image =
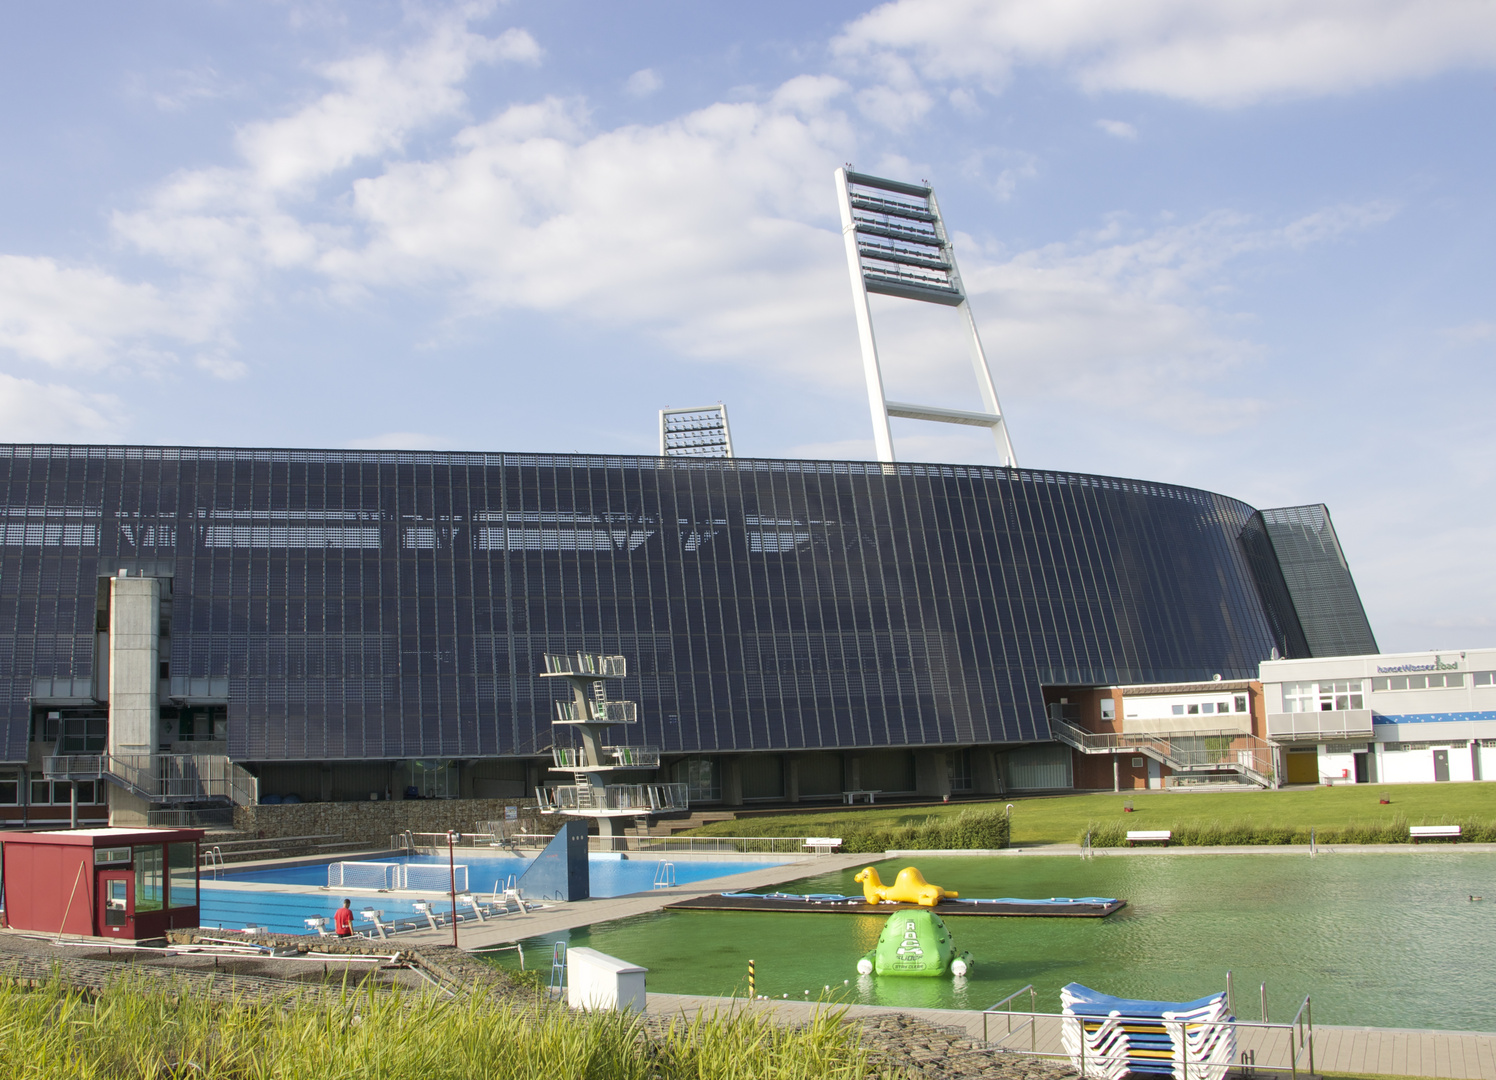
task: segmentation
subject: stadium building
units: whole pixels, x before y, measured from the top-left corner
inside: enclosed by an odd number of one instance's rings
[[[853,790],[934,795],[1072,786],[1072,748],[1053,741],[1048,708],[1072,688],[1253,679],[1265,658],[1318,655],[1305,632],[1334,615],[1349,575],[1336,549],[1320,547],[1320,575],[1281,555],[1299,527],[1221,495],[1181,487],[1079,474],[971,466],[762,460],[92,446],[0,446],[0,762],[0,805],[11,820],[68,817],[75,796],[91,819],[110,798],[119,815],[220,799],[370,800],[404,796],[525,796],[553,761],[554,692],[538,679],[542,654],[583,650],[625,655],[641,720],[624,737],[661,755],[658,778],[687,783],[692,802],[831,799]]]

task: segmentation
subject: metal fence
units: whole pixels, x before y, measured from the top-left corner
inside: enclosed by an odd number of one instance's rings
[[[120,784],[153,801],[185,801],[224,798],[236,805],[255,805],[258,801],[258,781],[254,776],[225,756],[205,754],[102,754],[98,755],[61,755],[44,758],[43,773],[50,779],[72,780],[103,779]]]

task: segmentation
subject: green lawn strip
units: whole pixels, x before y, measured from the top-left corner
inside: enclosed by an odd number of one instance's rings
[[[1223,826],[1307,830],[1391,827],[1400,821],[1409,824],[1477,823],[1488,829],[1496,823],[1496,783],[1450,783],[1415,785],[1351,785],[1272,791],[1224,792],[1182,792],[1142,791],[999,799],[988,802],[967,801],[932,807],[858,807],[818,813],[752,816],[712,824],[693,831],[695,835],[740,836],[835,836],[855,828],[917,826],[929,818],[951,816],[974,806],[1000,808],[1012,803],[1012,843],[1017,846],[1077,842],[1092,824],[1130,829],[1181,829],[1218,822]],[[1123,811],[1129,802],[1134,812]]]

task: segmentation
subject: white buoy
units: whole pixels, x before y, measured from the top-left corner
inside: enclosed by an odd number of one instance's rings
[[[857,970],[859,974],[864,975],[872,974],[874,966],[872,961],[865,957],[860,959],[857,964]]]
[[[950,967],[953,976],[960,977],[964,977],[967,973],[968,968],[967,963],[963,960],[958,958],[952,961]]]

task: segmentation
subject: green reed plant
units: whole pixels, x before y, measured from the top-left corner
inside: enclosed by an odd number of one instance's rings
[[[289,994],[278,1000],[233,995],[226,979],[213,995],[151,979],[126,976],[96,995],[86,995],[54,982],[34,991],[0,983],[0,1059],[9,1062],[7,1077],[70,1080],[234,1080],[555,1080],[749,1080],[858,1080],[871,1074],[867,1053],[838,1014],[823,1014],[804,1029],[783,1028],[752,1012],[675,1022],[663,1035],[649,1036],[634,1018],[613,1013],[576,1014],[559,1007],[498,1002],[477,993],[446,1001],[434,995],[368,989],[336,995]]]

